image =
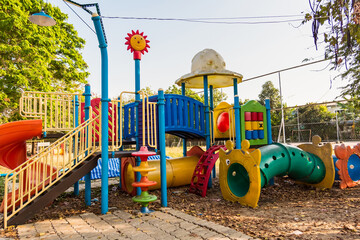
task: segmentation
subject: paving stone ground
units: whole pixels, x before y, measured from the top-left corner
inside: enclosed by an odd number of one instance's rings
[[[213,240],[221,240],[254,239],[246,235],[233,229],[200,219],[186,214],[180,211],[169,208],[163,208],[159,211],[156,211],[148,215],[136,216],[121,210],[116,210],[105,215],[96,215],[92,213],[85,213],[77,216],[73,216],[62,219],[50,220],[17,226],[19,239],[44,239],[53,240],[64,239],[68,240],[75,239],[92,239],[96,240],[101,239],[117,240],[126,239],[150,239],[173,240],[171,239],[196,240],[206,239]]]

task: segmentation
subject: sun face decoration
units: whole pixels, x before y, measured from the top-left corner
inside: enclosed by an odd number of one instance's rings
[[[125,45],[128,45],[127,50],[129,50],[132,52],[134,52],[134,59],[141,59],[141,54],[144,54],[144,52],[148,52],[148,48],[150,48],[151,47],[147,44],[151,41],[147,40],[147,36],[146,35],[145,37],[143,32],[140,33],[138,29],[136,32],[132,31],[132,33],[127,33],[128,37],[124,38],[128,41],[125,42]]]

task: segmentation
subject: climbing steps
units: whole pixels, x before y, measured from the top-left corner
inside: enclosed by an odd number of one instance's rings
[[[195,168],[194,173],[192,177],[189,191],[192,193],[195,193],[204,197],[206,196],[207,186],[211,173],[212,170],[219,156],[219,154],[218,150],[221,148],[225,150],[227,148],[223,145],[215,145],[211,147],[201,156],[197,165]]]
[[[18,225],[23,224],[29,219],[33,217],[41,209],[45,206],[47,206],[53,202],[57,197],[81,178],[97,166],[97,162],[101,154],[99,152],[92,155],[81,163],[68,174],[55,184],[48,187],[39,197],[32,201],[28,205],[25,201],[26,206],[16,213],[13,217],[8,220],[7,225]],[[9,209],[11,213],[11,208],[9,208]]]

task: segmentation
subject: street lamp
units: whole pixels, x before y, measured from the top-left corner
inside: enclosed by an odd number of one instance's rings
[[[41,12],[32,14],[33,15],[29,16],[29,19],[31,22],[40,26],[52,26],[56,25],[56,21],[50,16],[48,15],[42,10]]]
[[[106,214],[108,210],[108,104],[109,100],[108,93],[108,64],[107,43],[104,29],[102,21],[100,17],[100,11],[98,3],[84,4],[79,4],[73,1],[69,0],[63,0],[76,6],[80,7],[90,14],[91,14],[99,44],[99,47],[101,51],[101,121],[101,147],[102,169],[101,192],[101,213]],[[56,21],[42,11],[29,17],[30,21],[41,26],[51,26],[56,24]],[[91,205],[91,183],[90,174],[85,175],[85,202],[87,206]],[[97,13],[94,13],[87,9],[89,7],[96,7]]]

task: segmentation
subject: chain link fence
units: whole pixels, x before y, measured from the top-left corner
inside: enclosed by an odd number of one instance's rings
[[[318,135],[321,137],[323,142],[335,142],[356,141],[360,140],[360,119],[353,119],[345,118],[344,116],[340,117],[336,116],[339,114],[334,113],[334,118],[329,121],[311,122],[303,122],[295,120],[294,124],[294,119],[285,121],[285,128],[283,128],[281,124],[276,126],[272,126],[272,137],[273,141],[278,142],[283,142],[284,137],[283,133],[285,129],[285,141],[288,143],[307,142],[311,142],[312,136]]]

